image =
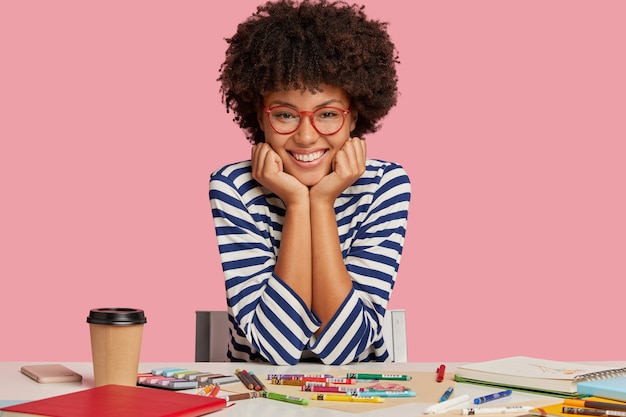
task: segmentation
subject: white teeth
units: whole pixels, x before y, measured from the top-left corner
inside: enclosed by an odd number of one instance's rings
[[[294,158],[298,160],[299,161],[306,162],[310,162],[315,160],[321,157],[324,153],[323,151],[318,151],[320,152],[316,152],[307,154],[293,154]]]

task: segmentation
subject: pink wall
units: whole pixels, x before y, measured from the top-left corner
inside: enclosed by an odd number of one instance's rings
[[[626,276],[626,106],[625,1],[609,1],[465,1],[363,0],[369,15],[390,22],[390,32],[401,53],[399,104],[386,119],[382,130],[367,143],[370,156],[402,162],[413,180],[413,200],[404,258],[390,307],[408,309],[410,361],[471,361],[518,354],[577,360],[624,360],[624,349],[609,337],[624,324],[622,285]],[[0,218],[0,360],[82,361],[91,359],[86,315],[91,307],[128,306],[144,308],[147,316],[142,353],[143,361],[193,361],[195,309],[225,309],[222,278],[207,195],[209,173],[224,163],[249,157],[249,146],[221,104],[216,79],[226,45],[223,38],[232,35],[238,22],[252,12],[259,0],[239,0],[220,13],[211,1],[0,1],[0,182],[2,214]]]

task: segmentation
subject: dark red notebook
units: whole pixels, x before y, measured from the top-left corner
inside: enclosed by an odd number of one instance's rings
[[[198,417],[225,408],[227,404],[225,399],[150,388],[116,385],[105,385],[103,386],[6,407],[1,409],[3,417],[17,416],[22,417],[31,415],[57,417],[126,417]]]

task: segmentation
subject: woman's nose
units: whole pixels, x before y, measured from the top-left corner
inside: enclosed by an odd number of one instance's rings
[[[312,121],[310,117],[303,117],[301,121],[300,125],[294,134],[294,142],[301,144],[308,144],[316,142],[319,138],[319,134],[313,126]]]

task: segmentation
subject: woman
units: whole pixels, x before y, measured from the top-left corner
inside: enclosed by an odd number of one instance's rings
[[[355,361],[385,361],[388,357],[381,326],[399,267],[408,216],[410,185],[406,171],[398,164],[367,158],[364,135],[378,131],[380,121],[397,102],[396,50],[387,33],[385,23],[367,19],[361,7],[342,2],[285,0],[265,3],[237,29],[229,44],[219,79],[225,105],[253,145],[250,160],[227,165],[211,174],[209,194],[226,284],[230,329],[228,357],[234,361],[266,361],[275,364],[294,364],[302,360],[314,360],[329,364],[343,364]]]

